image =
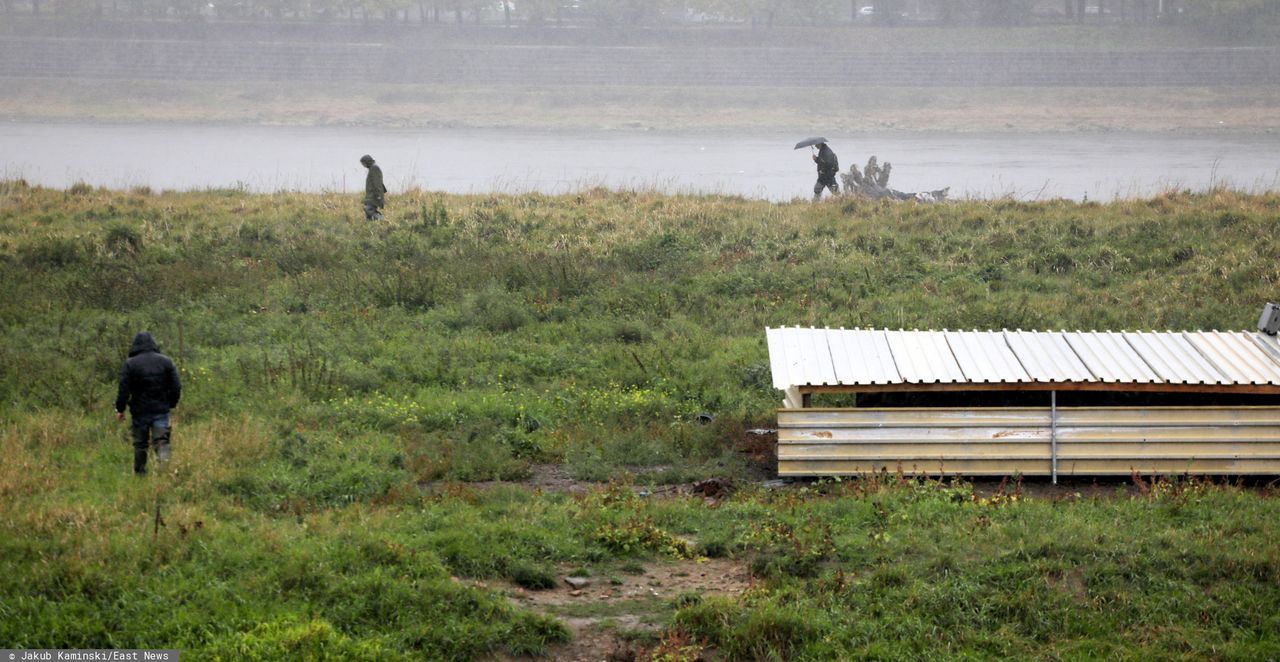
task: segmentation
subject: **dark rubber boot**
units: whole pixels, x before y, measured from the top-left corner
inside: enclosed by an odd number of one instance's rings
[[[140,426],[135,424],[131,426],[131,431],[134,453],[134,473],[137,475],[142,475],[146,473],[146,467],[148,459],[150,428],[146,426]]]
[[[171,432],[171,427],[153,426],[151,432],[151,441],[155,449],[157,462],[163,467],[167,464],[170,458],[171,450],[170,444]]]

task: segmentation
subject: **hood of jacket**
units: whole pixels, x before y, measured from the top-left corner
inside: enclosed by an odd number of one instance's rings
[[[144,331],[138,333],[135,337],[129,349],[128,356],[132,357],[138,354],[146,352],[158,352],[159,350],[157,343],[149,332]]]

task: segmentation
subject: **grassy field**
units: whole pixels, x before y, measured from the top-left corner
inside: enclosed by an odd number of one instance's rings
[[[1052,329],[1250,328],[1280,282],[1280,195],[1215,191],[1109,203],[978,201],[931,206],[843,200],[809,204],[593,190],[565,196],[445,196],[418,191],[392,196],[384,223],[367,223],[352,196],[38,188],[0,182],[0,395],[0,647],[175,647],[194,659],[505,659],[529,655],[571,656],[583,640],[602,637],[645,659],[937,659],[1274,659],[1280,656],[1280,504],[1272,489],[1171,478],[1034,496],[1014,482],[1000,489],[884,476],[767,490],[756,481],[771,474],[754,427],[771,427],[781,395],[770,387],[763,328],[784,325]],[[186,390],[175,416],[175,458],[166,471],[134,479],[125,428],[111,417],[115,376],[132,333],[146,328],[179,365]],[[552,610],[520,596],[557,593],[564,575],[585,575],[602,591],[659,568],[673,579],[643,601],[611,602],[592,591]],[[741,590],[708,595],[679,588],[703,566],[743,574]],[[740,489],[714,501],[666,488],[713,476],[734,480]],[[534,487],[547,466],[576,488]]]

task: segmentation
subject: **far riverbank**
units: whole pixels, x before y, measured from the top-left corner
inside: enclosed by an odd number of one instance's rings
[[[187,81],[153,81],[13,78],[0,87],[0,120],[14,122],[208,123],[245,125],[439,129],[453,128],[538,130],[825,132],[904,131],[1000,133],[1005,132],[1280,133],[1280,86],[1096,88],[829,88],[770,90],[762,88],[470,86]]]
[[[791,149],[802,133],[775,130],[575,131],[457,128],[299,127],[187,124],[6,122],[0,125],[0,144],[7,146],[0,163],[3,179],[22,178],[33,184],[63,189],[81,181],[96,186],[182,190],[229,188],[268,192],[279,190],[352,193],[362,190],[364,174],[357,157],[369,152],[382,164],[393,193],[417,189],[460,194],[525,193],[562,194],[595,187],[675,193],[721,194],[780,201],[809,197],[813,184],[814,168],[807,151]],[[918,132],[883,130],[823,132],[838,153],[844,171],[874,155],[894,165],[891,185],[899,190],[926,191],[950,187],[952,198],[980,198],[1104,200],[1152,196],[1171,190],[1201,190],[1221,186],[1254,192],[1280,189],[1280,134],[1093,132]]]

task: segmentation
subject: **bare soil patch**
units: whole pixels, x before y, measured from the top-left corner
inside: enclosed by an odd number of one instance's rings
[[[578,662],[630,660],[645,642],[656,640],[674,607],[674,599],[686,594],[739,596],[750,587],[751,579],[746,565],[738,561],[725,559],[701,559],[645,563],[632,573],[616,570],[592,574],[589,585],[577,590],[562,580],[555,589],[532,591],[513,585],[506,585],[503,590],[515,604],[559,618],[573,631],[573,641],[553,648],[550,659]],[[562,577],[567,577],[572,568],[561,568]]]

